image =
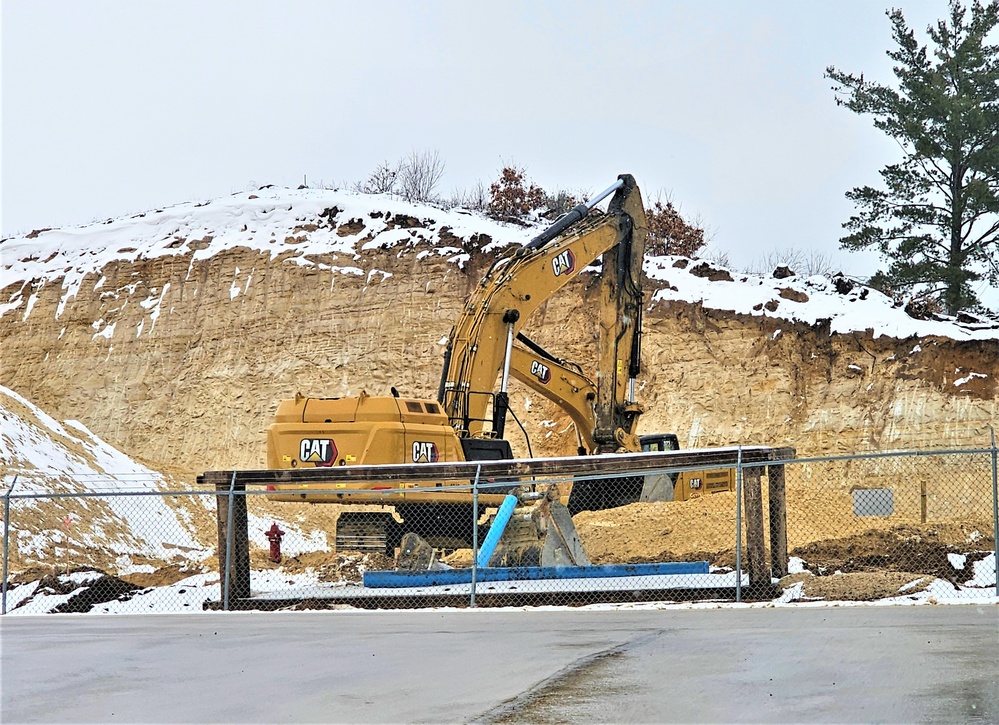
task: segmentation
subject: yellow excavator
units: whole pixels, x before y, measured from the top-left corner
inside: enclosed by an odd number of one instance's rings
[[[393,387],[392,396],[333,398],[296,397],[281,402],[267,436],[269,469],[384,464],[405,464],[508,459],[514,457],[505,433],[510,410],[508,388],[510,376],[557,404],[575,423],[580,455],[678,449],[675,434],[637,435],[636,427],[643,408],[635,399],[635,380],[640,370],[643,298],[642,266],[648,229],[642,197],[632,175],[622,175],[607,190],[570,211],[527,244],[510,250],[492,264],[472,294],[448,338],[437,399],[403,397]],[[391,504],[395,511],[341,512],[337,527],[337,548],[393,551],[408,530],[425,538],[471,540],[471,496],[437,489],[394,493]],[[578,366],[546,351],[521,332],[529,317],[548,299],[596,261],[601,263],[599,298],[599,344],[596,383]],[[569,513],[607,508],[643,500],[680,500],[734,488],[733,472],[722,469],[640,479],[634,482],[577,481],[566,494]],[[399,486],[362,481],[336,485],[347,493],[312,493],[292,484],[275,485],[271,499],[318,503],[387,504],[384,490]],[[593,211],[599,202],[613,194],[605,214]],[[479,504],[492,505],[488,496]]]

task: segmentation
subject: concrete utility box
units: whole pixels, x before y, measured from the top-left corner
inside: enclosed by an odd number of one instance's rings
[[[894,501],[893,490],[888,488],[879,488],[877,489],[857,489],[852,491],[854,515],[859,517],[868,516],[891,516],[894,512]]]

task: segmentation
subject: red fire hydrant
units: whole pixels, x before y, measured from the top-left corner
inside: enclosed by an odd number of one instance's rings
[[[266,533],[266,535],[270,543],[269,560],[275,563],[280,563],[282,557],[281,550],[281,542],[282,538],[285,533],[275,522]]]

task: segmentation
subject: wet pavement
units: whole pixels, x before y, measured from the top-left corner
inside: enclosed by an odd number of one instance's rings
[[[4,722],[715,722],[999,722],[999,606],[835,607],[635,611],[487,611],[220,613],[124,616],[50,615],[0,618],[0,719]]]

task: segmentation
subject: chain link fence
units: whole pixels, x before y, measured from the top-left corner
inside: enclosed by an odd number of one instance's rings
[[[333,484],[278,484],[272,490],[230,482],[168,491],[160,479],[74,479],[71,486],[25,473],[6,477],[3,499],[3,613],[92,612],[190,612],[215,609],[381,608],[614,604],[653,601],[993,601],[996,596],[996,449],[991,448],[742,462],[706,471],[684,467],[630,469],[627,455],[610,472],[494,477],[478,474],[451,480],[393,482],[360,492]]]
[[[967,600],[999,593],[996,586],[996,457],[994,449],[899,453],[799,460],[787,466],[789,576],[780,582],[791,598],[866,601],[894,598],[913,600]]]

